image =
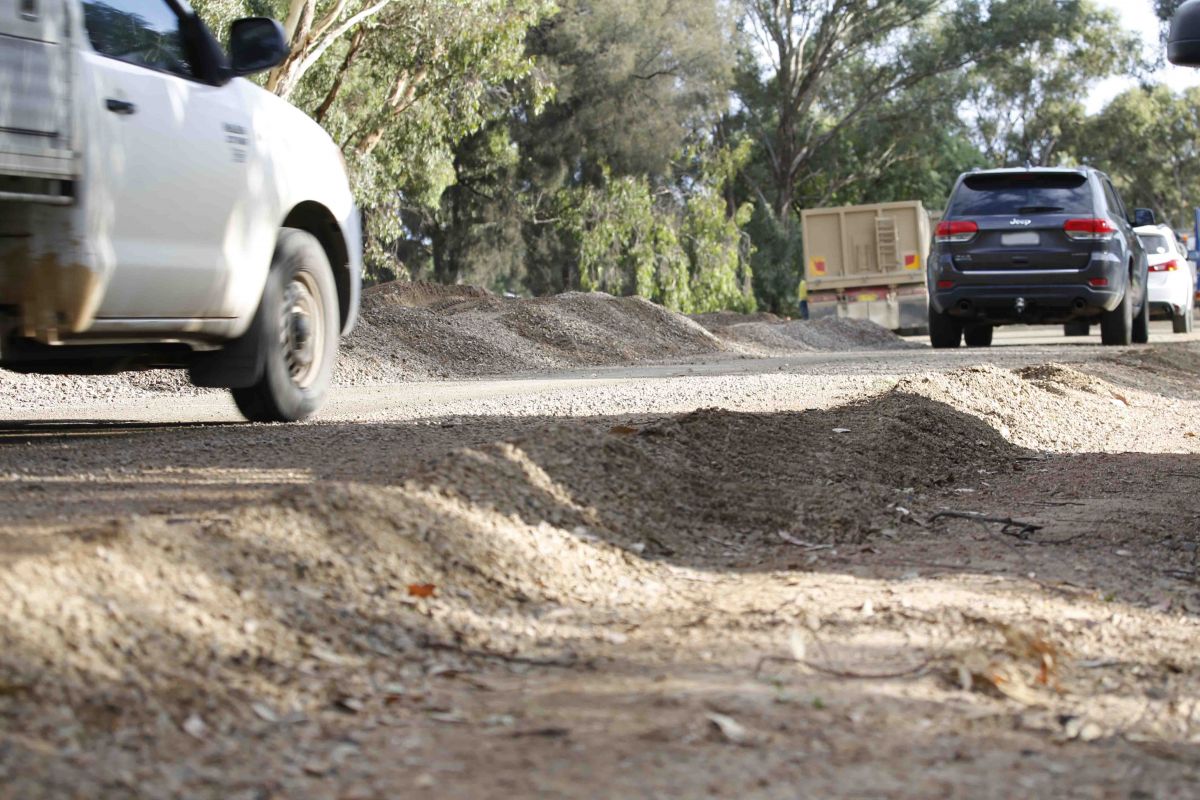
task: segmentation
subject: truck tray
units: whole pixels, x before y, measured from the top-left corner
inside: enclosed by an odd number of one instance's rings
[[[70,182],[76,178],[77,162],[70,130],[69,51],[67,42],[62,41],[61,8],[55,3],[38,4],[26,1],[21,9],[13,8],[13,0],[0,0],[0,11],[12,11],[12,15],[5,13],[0,21],[0,188],[0,200],[70,202]]]

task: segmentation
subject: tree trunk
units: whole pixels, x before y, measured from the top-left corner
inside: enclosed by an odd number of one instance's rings
[[[333,83],[322,102],[315,111],[314,118],[319,123],[323,123],[325,118],[338,96],[348,73],[359,53],[366,35],[366,28],[361,25],[356,29],[352,38],[346,55]]]

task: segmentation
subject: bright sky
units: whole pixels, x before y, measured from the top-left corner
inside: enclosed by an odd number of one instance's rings
[[[1147,43],[1148,52],[1152,55],[1162,52],[1158,18],[1154,15],[1152,0],[1097,0],[1097,4],[1116,10],[1128,28],[1140,32]],[[1131,78],[1114,78],[1098,84],[1089,97],[1087,105],[1089,113],[1098,111],[1118,94],[1136,85],[1137,81]],[[1163,70],[1152,76],[1153,80],[1166,83],[1176,90],[1200,84],[1200,70],[1176,67],[1168,64]]]

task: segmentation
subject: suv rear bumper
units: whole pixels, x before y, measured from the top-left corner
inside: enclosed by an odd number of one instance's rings
[[[1019,323],[1060,323],[1096,317],[1119,306],[1128,281],[1123,266],[1112,258],[1095,258],[1083,270],[959,271],[945,256],[932,276],[930,293],[931,303],[936,310],[966,320],[988,321],[996,324]],[[954,281],[954,288],[936,289],[938,281]],[[1100,279],[1107,280],[1107,285],[1098,288],[1090,283]],[[1024,311],[1018,312],[1019,303]]]

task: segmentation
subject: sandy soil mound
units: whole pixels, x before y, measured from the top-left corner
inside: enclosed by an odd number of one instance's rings
[[[1167,347],[1138,348],[1105,359],[1103,371],[1110,374],[1114,381],[1132,388],[1147,389],[1183,399],[1195,400],[1200,399],[1200,343],[1190,342]]]
[[[920,347],[869,321],[828,317],[813,321],[786,320],[770,314],[743,315],[722,312],[717,314],[699,315],[693,318],[731,346],[749,354],[761,356],[784,355],[800,351],[838,351],[908,349]]]
[[[1165,417],[1179,415],[1168,398],[1108,382],[1065,365],[1050,364],[1012,371],[992,366],[977,366],[944,373],[905,378],[899,383],[899,390],[918,394],[952,406],[987,422],[1009,441],[1032,450],[1055,452],[1144,452],[1147,436],[1163,437],[1163,430],[1154,428],[1137,410],[1160,409]]]
[[[34,699],[59,711],[39,720],[51,727],[148,725],[185,742],[174,728],[192,718],[208,719],[232,709],[265,719],[340,703],[372,680],[368,669],[338,684],[312,677],[439,641],[499,653],[571,637],[552,623],[533,628],[517,609],[530,603],[587,607],[592,614],[626,605],[661,614],[682,605],[660,585],[664,575],[652,557],[674,557],[676,563],[702,559],[711,541],[717,549],[755,545],[761,559],[791,548],[777,533],[814,542],[854,542],[898,524],[894,507],[969,470],[1006,463],[1016,452],[981,422],[920,397],[893,392],[879,399],[833,411],[764,415],[701,411],[642,428],[616,428],[608,432],[559,425],[522,440],[453,453],[403,485],[391,488],[342,486],[304,488],[215,517],[133,518],[65,535],[48,554],[9,565],[0,588],[0,696],[8,713]],[[407,586],[444,586],[430,617]]]
[[[790,546],[778,533],[812,542],[855,543],[899,524],[895,506],[983,467],[1002,469],[1018,452],[977,419],[918,396],[894,391],[875,400],[829,411],[761,415],[705,410],[641,427],[618,427],[606,432],[575,426],[552,426],[524,439],[454,452],[397,487],[312,486],[212,517],[134,518],[64,535],[52,554],[11,564],[0,587],[0,696],[65,700],[91,686],[108,687],[90,695],[101,718],[140,714],[119,698],[129,690],[184,709],[212,708],[240,697],[267,702],[277,711],[336,701],[337,690],[280,664],[345,665],[432,639],[507,652],[526,630],[497,623],[526,603],[582,604],[594,610],[629,604],[660,612],[678,604],[655,589],[622,590],[656,580],[656,565],[629,555],[702,561],[706,550],[755,545],[758,559],[773,559]],[[408,585],[452,587],[434,620],[405,612]],[[183,665],[199,684],[178,682]],[[87,585],[94,594],[79,597],[72,587]]]
[[[1076,437],[1118,404],[1152,420],[1154,402],[1068,368],[1050,365],[1013,372],[987,367],[910,380],[871,399],[817,412],[752,414],[710,409],[642,422],[548,425],[515,439],[452,451],[392,485],[312,483],[205,509],[0,529],[5,558],[0,593],[0,797],[372,798],[436,792],[445,797],[575,796],[579,786],[621,785],[603,796],[636,796],[658,777],[663,796],[794,796],[796,785],[815,787],[814,796],[979,796],[1003,796],[1019,777],[1038,776],[1030,796],[1068,796],[1082,774],[1108,784],[1135,759],[1174,788],[1194,786],[1191,712],[1176,713],[1196,692],[1194,584],[1165,582],[1161,529],[1139,541],[1124,522],[1098,540],[1097,525],[1126,499],[1150,494],[1138,485],[1108,508],[1108,477],[1089,460],[1028,464],[1036,456],[1005,439],[1045,442],[1052,428]],[[1034,538],[974,520],[955,527],[930,519],[945,507],[1036,517],[1054,528]],[[1012,499],[1018,485],[1042,502],[1034,511]],[[1159,474],[1144,462],[1120,473],[1136,479]],[[1087,496],[1054,493],[1088,479]],[[1189,796],[1153,788],[1121,796]],[[398,457],[386,444],[371,452],[381,460]],[[805,774],[781,771],[803,757]],[[1194,558],[1180,546],[1172,566]]]

